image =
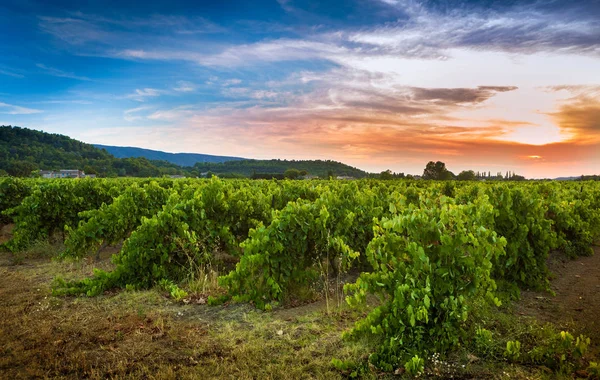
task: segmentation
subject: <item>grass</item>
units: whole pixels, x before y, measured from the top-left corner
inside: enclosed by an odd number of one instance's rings
[[[341,374],[330,365],[331,357],[352,358],[366,353],[362,346],[341,341],[341,332],[351,325],[353,319],[344,314],[326,317],[317,312],[294,318],[280,319],[276,313],[269,314],[257,311],[247,305],[227,305],[215,308],[204,305],[174,303],[157,290],[119,292],[94,298],[57,298],[50,296],[49,281],[58,273],[69,279],[89,275],[94,263],[81,262],[60,263],[38,258],[20,266],[1,265],[0,310],[4,316],[0,324],[0,378],[58,377],[75,378],[137,377],[160,378],[291,378],[340,378]],[[3,264],[9,263],[5,256]]]
[[[200,266],[190,273],[184,286],[193,294],[202,295],[223,293],[225,290],[218,285],[219,272],[210,266]]]
[[[246,304],[228,304],[214,307],[194,302],[176,302],[160,289],[115,292],[92,298],[57,298],[50,295],[49,285],[56,275],[71,279],[89,276],[95,266],[108,270],[112,265],[107,259],[97,264],[91,260],[58,263],[47,258],[58,247],[39,247],[25,255],[21,266],[10,265],[11,257],[7,254],[0,254],[0,349],[0,378],[116,378],[191,379],[200,378],[271,379],[306,378],[329,379],[346,378],[353,370],[340,371],[331,364],[332,358],[357,363],[360,378],[393,378],[393,374],[383,374],[365,363],[375,342],[367,338],[347,342],[340,337],[367,311],[338,307],[332,302],[322,301],[267,313],[259,311]],[[547,365],[520,360],[512,363],[503,355],[507,341],[520,340],[524,352],[530,351],[536,346],[553,354],[555,338],[560,332],[552,324],[543,325],[530,318],[518,315],[509,304],[499,310],[477,304],[467,329],[474,337],[478,328],[490,330],[492,337],[490,342],[468,343],[445,356],[437,355],[425,358],[425,378],[549,379],[558,378],[572,378],[573,371],[586,367],[589,358],[583,359],[578,368],[550,369]],[[204,267],[197,270],[181,286],[192,294],[202,295],[221,291],[216,281],[218,273],[214,268]],[[36,259],[36,252],[44,254]]]

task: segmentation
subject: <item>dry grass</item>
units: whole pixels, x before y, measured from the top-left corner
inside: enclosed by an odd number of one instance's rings
[[[225,292],[218,284],[219,272],[210,266],[200,266],[187,277],[189,277],[185,284],[187,289],[192,293],[199,295],[206,295],[208,294],[213,295]]]
[[[317,313],[298,318],[279,319],[277,315],[258,312],[246,305],[232,305],[213,308],[205,305],[184,305],[175,303],[156,291],[126,291],[94,298],[57,298],[50,296],[49,284],[56,273],[70,279],[90,275],[94,262],[57,263],[45,259],[27,260],[23,265],[11,266],[7,256],[0,259],[0,311],[3,315],[0,328],[0,378],[194,378],[337,378],[341,376],[329,363],[333,356],[348,358],[361,355],[360,346],[347,344],[340,337],[342,331],[351,325],[351,320],[341,317],[325,320]],[[211,285],[210,276],[197,285],[199,290]]]
[[[330,313],[325,300],[271,313],[260,312],[245,304],[211,307],[206,305],[176,303],[158,290],[116,292],[93,298],[57,298],[50,295],[50,282],[57,275],[70,279],[90,276],[94,267],[111,269],[108,259],[96,264],[92,259],[75,262],[56,262],[46,258],[24,258],[22,265],[11,265],[9,254],[0,255],[0,379],[45,378],[89,379],[112,378],[182,379],[215,378],[252,379],[343,378],[344,374],[331,367],[331,358],[365,362],[370,345],[368,341],[348,342],[341,339],[342,332],[350,328],[362,314],[342,308]],[[443,360],[453,366],[451,372],[440,370],[438,378],[478,378],[511,379],[551,378],[555,376],[536,368],[513,366],[504,362],[479,360],[471,364],[465,350],[460,349]],[[216,281],[217,271],[202,267],[184,286],[199,295],[219,291]],[[362,377],[371,378],[393,377],[365,367]]]

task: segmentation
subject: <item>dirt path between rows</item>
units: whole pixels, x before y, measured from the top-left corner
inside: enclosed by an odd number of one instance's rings
[[[531,316],[541,321],[552,322],[562,329],[584,334],[590,337],[597,352],[600,352],[600,247],[594,247],[595,255],[588,257],[582,257],[575,260],[570,260],[559,255],[550,257],[548,265],[554,276],[549,287],[555,292],[555,296],[545,292],[522,291],[522,300],[516,303],[516,311],[522,314]]]

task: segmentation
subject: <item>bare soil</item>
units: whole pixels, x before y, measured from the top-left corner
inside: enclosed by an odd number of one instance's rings
[[[554,323],[559,328],[584,334],[590,337],[596,352],[600,352],[600,247],[594,247],[595,255],[588,257],[581,257],[575,260],[571,260],[559,254],[552,254],[547,262],[553,278],[550,283],[550,287],[555,296],[547,292],[533,291],[523,291],[521,300],[516,305],[516,310],[522,314],[532,316],[541,321]]]

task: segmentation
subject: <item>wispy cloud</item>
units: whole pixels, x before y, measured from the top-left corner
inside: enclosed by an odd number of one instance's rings
[[[226,80],[221,84],[224,86],[238,85],[239,84],[242,82],[240,79],[234,78],[232,79]]]
[[[168,121],[181,120],[185,118],[189,118],[193,116],[196,112],[192,106],[188,106],[184,105],[185,106],[180,106],[172,109],[164,110],[160,110],[148,115],[147,119],[154,120],[164,120]]]
[[[8,70],[7,70],[0,68],[0,75],[4,75],[13,77],[18,78],[24,78],[25,76],[21,74]]]
[[[35,65],[37,66],[37,67],[43,70],[43,73],[49,75],[59,77],[74,79],[84,81],[91,81],[91,79],[87,77],[78,75],[58,69],[44,65],[44,64],[39,63]]]
[[[600,53],[600,24],[592,17],[584,17],[574,11],[565,10],[560,13],[551,12],[534,4],[517,6],[500,13],[485,9],[456,9],[450,12],[442,13],[430,10],[422,3],[407,1],[399,1],[397,6],[402,7],[410,16],[408,20],[372,29],[349,33],[347,39],[355,43],[369,45],[381,52],[400,54],[407,56],[437,58],[446,56],[444,50],[459,47],[527,53],[560,49],[564,51]]]
[[[187,81],[177,81],[177,86],[173,88],[174,91],[181,92],[191,92],[195,91],[197,87],[194,83]]]
[[[44,112],[41,110],[35,109],[18,106],[1,102],[0,103],[0,113],[14,115],[23,115],[34,114]]]
[[[45,100],[36,102],[34,103],[45,104],[70,104],[89,105],[94,103],[92,101],[86,100],[74,99],[76,100],[70,99],[57,99],[55,100]]]
[[[66,43],[76,45],[82,45],[89,42],[104,42],[115,41],[115,33],[84,19],[73,17],[59,17],[39,16],[39,29]]]
[[[145,88],[141,89],[136,89],[134,93],[127,95],[126,94],[126,98],[132,99],[141,102],[145,101],[147,98],[151,98],[160,96],[160,95],[165,93],[165,91],[152,88]]]
[[[398,1],[396,6],[402,8],[409,18],[379,26],[367,27],[357,30],[345,29],[320,33],[311,33],[299,38],[283,38],[262,40],[251,44],[240,44],[222,45],[217,53],[190,49],[131,47],[113,50],[110,54],[122,58],[160,60],[185,60],[208,66],[236,67],[253,65],[262,62],[278,62],[321,59],[344,65],[347,58],[358,59],[369,57],[386,56],[426,59],[451,59],[453,49],[471,49],[479,51],[497,51],[526,54],[541,52],[559,52],[565,54],[600,54],[600,24],[592,18],[583,18],[567,12],[560,15],[532,5],[511,8],[505,12],[494,12],[487,10],[457,10],[446,13],[434,12],[420,3],[409,1]],[[286,1],[284,7],[290,6]]]
[[[141,106],[143,107],[138,107],[126,110],[125,109],[123,119],[129,122],[133,122],[141,120],[142,120],[146,117],[139,115],[139,113],[150,109],[152,108],[145,106]]]

